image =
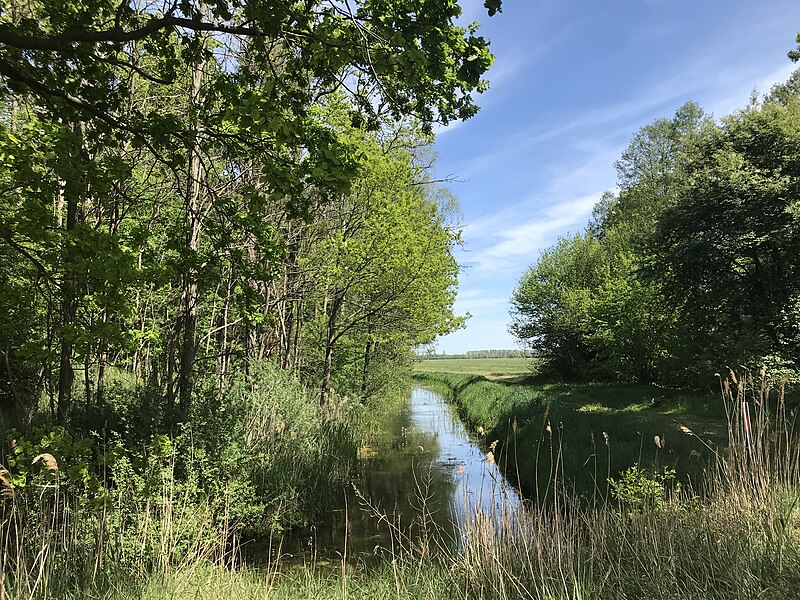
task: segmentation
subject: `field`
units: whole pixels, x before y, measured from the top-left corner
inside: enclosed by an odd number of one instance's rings
[[[506,380],[521,379],[532,374],[535,367],[535,359],[521,358],[480,358],[470,359],[450,358],[448,359],[429,359],[417,361],[414,365],[414,371],[421,373],[451,373],[479,375],[491,380]]]

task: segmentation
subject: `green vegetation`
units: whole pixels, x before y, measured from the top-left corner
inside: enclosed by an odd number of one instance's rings
[[[457,285],[458,203],[433,177],[432,126],[471,117],[493,57],[476,23],[458,27],[461,9],[456,1],[183,0],[162,6],[107,0],[0,0],[0,550],[0,600],[7,598],[514,598],[783,598],[800,587],[800,451],[785,387],[797,371],[800,348],[800,75],[718,124],[691,103],[640,131],[619,160],[620,193],[605,195],[585,233],[558,242],[523,277],[513,299],[513,331],[531,351],[476,351],[466,359],[420,360],[418,377],[449,392],[462,417],[532,502],[469,515],[460,538],[437,545],[453,529],[412,465],[386,497],[418,509],[408,535],[388,511],[354,489],[369,460],[396,440],[381,429],[385,421],[416,427],[403,412],[414,351],[465,325],[453,311]],[[394,536],[388,548],[375,544],[371,557],[348,555],[346,533],[339,562],[317,554],[318,518],[334,519],[334,498],[352,498]],[[785,368],[790,374],[775,382],[726,370],[722,407],[709,396],[659,386],[708,381],[713,365],[743,363]],[[438,442],[433,434],[424,445],[399,443],[402,458],[430,455]],[[282,543],[302,530],[308,551],[289,561]],[[532,383],[532,355],[538,368],[568,383]],[[484,0],[489,17],[500,11],[501,0]],[[445,472],[442,487],[459,487]]]
[[[727,365],[768,365],[774,372],[799,369],[797,314],[800,225],[796,203],[800,180],[798,156],[789,149],[798,148],[800,109],[796,75],[766,97],[716,123],[692,102],[680,107],[672,119],[660,119],[638,131],[617,163],[619,194],[607,193],[595,208],[593,219],[584,232],[558,241],[522,277],[512,299],[512,332],[541,356],[549,373],[565,380],[609,380],[694,385],[712,383],[711,374],[724,370]]]
[[[460,373],[478,375],[494,380],[502,379],[509,380],[524,378],[530,376],[534,371],[534,362],[527,358],[442,358],[433,360],[422,360],[414,363],[414,372],[427,373]]]
[[[800,583],[800,487],[797,480],[800,454],[781,400],[783,389],[768,392],[765,379],[754,384],[748,376],[724,382],[724,403],[729,418],[729,451],[707,462],[706,492],[699,498],[675,487],[670,471],[629,470],[612,481],[613,494],[608,503],[593,505],[577,502],[559,472],[553,475],[552,502],[476,514],[469,520],[459,549],[433,552],[423,537],[395,552],[392,562],[357,563],[309,558],[305,564],[293,566],[269,561],[261,566],[239,564],[236,550],[202,520],[203,514],[174,512],[169,518],[175,529],[154,531],[155,550],[180,552],[180,560],[148,563],[138,535],[122,545],[118,527],[106,551],[132,560],[132,565],[113,562],[85,547],[73,524],[67,536],[47,536],[56,520],[73,518],[58,502],[39,525],[34,546],[37,563],[24,565],[38,574],[36,580],[10,577],[3,582],[10,597],[109,598],[295,598],[504,598],[677,599],[790,598]],[[13,539],[5,539],[5,558],[14,561],[28,550]],[[747,429],[740,408],[746,399],[753,408]],[[48,468],[45,456],[43,477],[61,477],[60,471]],[[563,459],[567,448],[555,447]],[[190,517],[195,528],[185,527]]]
[[[725,414],[717,395],[671,390],[651,385],[531,383],[515,381],[491,381],[480,375],[417,371],[414,376],[425,385],[432,385],[448,394],[457,407],[460,417],[486,443],[497,439],[494,455],[509,478],[519,484],[527,495],[542,501],[553,495],[552,481],[556,472],[572,492],[587,499],[604,500],[610,495],[609,478],[618,476],[634,464],[648,469],[675,468],[684,483],[699,485],[711,451],[720,451],[725,437]]]
[[[457,201],[433,179],[432,127],[476,114],[473,96],[488,88],[482,78],[494,59],[476,24],[460,28],[458,2],[380,2],[182,1],[160,6],[104,0],[36,0],[0,5],[0,525],[0,597],[41,598],[113,594],[132,585],[132,596],[187,567],[197,571],[237,565],[240,544],[264,543],[317,517],[353,478],[359,448],[368,447],[382,416],[406,397],[411,349],[462,326],[452,310],[459,271],[452,250],[459,241]],[[500,10],[499,0],[484,3],[490,16]]]

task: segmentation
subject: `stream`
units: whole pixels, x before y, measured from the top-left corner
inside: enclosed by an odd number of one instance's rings
[[[519,494],[505,479],[500,470],[479,446],[480,442],[470,436],[453,409],[442,395],[421,387],[415,387],[406,408],[387,423],[385,433],[372,448],[361,448],[362,467],[351,488],[343,489],[340,500],[327,507],[318,523],[284,538],[279,551],[284,558],[306,558],[338,560],[342,555],[352,558],[384,557],[413,541],[425,540],[436,546],[458,545],[465,516],[478,509],[497,515],[505,508],[519,505]]]

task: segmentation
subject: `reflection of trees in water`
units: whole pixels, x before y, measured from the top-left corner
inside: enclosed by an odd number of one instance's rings
[[[426,534],[443,536],[437,541],[445,542],[454,539],[454,528],[450,514],[451,503],[456,489],[454,473],[436,464],[440,451],[436,434],[419,430],[413,426],[410,410],[406,408],[393,415],[387,415],[382,432],[373,440],[375,455],[361,462],[361,472],[354,478],[352,486],[345,487],[321,514],[321,519],[301,532],[296,532],[286,540],[286,551],[291,554],[315,552],[320,556],[336,556],[344,550],[346,531],[347,553],[352,556],[376,555],[399,545],[397,531],[401,532],[405,547],[408,539],[415,540],[419,538],[422,526],[427,526]]]

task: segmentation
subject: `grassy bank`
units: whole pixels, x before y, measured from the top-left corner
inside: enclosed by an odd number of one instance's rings
[[[417,539],[385,547],[386,560],[352,560],[345,550],[340,561],[329,562],[310,554],[303,563],[282,556],[278,534],[273,537],[273,560],[257,563],[244,563],[237,521],[218,508],[234,501],[253,501],[244,488],[235,489],[218,470],[219,487],[206,486],[207,495],[186,496],[187,482],[201,475],[197,472],[180,473],[181,458],[168,448],[150,450],[160,461],[144,482],[139,503],[127,504],[131,496],[120,471],[103,502],[90,503],[86,489],[79,494],[67,467],[76,455],[38,456],[25,486],[5,490],[3,504],[2,574],[0,598],[172,599],[207,598],[336,598],[357,600],[374,598],[592,600],[662,599],[791,599],[800,585],[800,499],[798,451],[792,416],[778,397],[728,383],[723,413],[730,417],[725,428],[728,451],[705,462],[705,493],[700,497],[653,474],[637,470],[618,477],[606,503],[582,503],[569,483],[566,465],[575,446],[553,424],[557,409],[553,400],[536,419],[551,425],[540,454],[552,450],[558,470],[551,472],[550,501],[498,512],[473,514],[466,523],[459,547],[440,549],[431,547],[425,528],[436,527],[428,516]],[[307,459],[299,439],[317,429],[314,423],[300,430],[298,415],[285,412],[285,451],[272,447],[272,456],[258,453],[291,474]],[[527,395],[536,390],[453,376],[432,385],[448,385],[468,399],[501,387]],[[295,389],[300,400],[303,390],[280,378],[281,385],[259,399],[277,410],[300,410],[278,390]],[[530,396],[508,394],[494,399],[518,410]],[[745,432],[740,408],[745,397],[752,408],[752,427]],[[341,414],[318,413],[323,421],[346,422]],[[582,414],[575,398],[560,401],[573,412]],[[501,417],[484,426],[500,431]],[[521,439],[523,418],[517,417],[517,437]],[[296,492],[303,494],[302,479],[295,480]],[[3,476],[19,475],[19,464]],[[130,464],[131,479],[141,466]],[[609,433],[611,453],[616,445]]]
[[[543,498],[552,493],[551,482],[557,470],[568,486],[580,496],[605,499],[610,491],[608,481],[636,463],[652,472],[670,469],[683,484],[698,485],[710,457],[724,446],[726,430],[725,412],[719,395],[673,390],[647,385],[534,383],[529,380],[490,380],[479,374],[418,371],[414,373],[417,380],[448,394],[463,421],[488,444],[497,439],[494,455],[510,478],[518,483],[529,496]]]

